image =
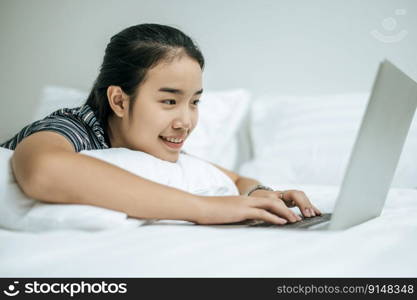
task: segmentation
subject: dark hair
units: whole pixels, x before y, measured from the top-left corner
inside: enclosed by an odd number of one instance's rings
[[[140,24],[126,28],[112,37],[106,48],[105,53],[98,77],[96,79],[86,102],[94,111],[104,130],[106,141],[109,143],[107,132],[107,122],[112,110],[108,102],[107,95],[107,90],[108,86],[113,85],[120,86],[124,93],[128,95],[132,108],[140,86],[145,79],[148,70],[155,66],[162,61],[169,61],[184,53],[197,61],[202,69],[204,68],[204,57],[192,39],[179,30],[169,26],[157,24]]]

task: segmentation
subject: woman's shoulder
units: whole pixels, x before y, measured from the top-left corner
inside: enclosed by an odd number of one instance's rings
[[[71,118],[76,119],[81,122],[86,122],[84,123],[90,124],[98,121],[97,120],[97,119],[94,112],[88,104],[84,104],[84,105],[78,107],[70,108],[62,108],[55,111],[51,113],[42,119],[42,120],[54,118],[58,117],[67,118]]]
[[[86,132],[92,132],[98,137],[104,136],[104,130],[102,125],[96,116],[95,112],[92,109],[87,103],[83,105],[78,107],[72,108],[62,108],[55,111],[50,114],[43,119],[38,121],[42,122],[53,123],[61,122],[66,123],[71,125],[72,129],[81,131]]]
[[[11,139],[0,146],[14,150],[18,143],[26,137],[36,132],[43,131],[55,131],[68,138],[74,145],[77,152],[88,149],[99,149],[108,148],[108,144],[105,140],[104,131],[100,123],[97,119],[93,111],[87,104],[81,105],[83,106],[72,108],[62,108],[55,111],[41,119],[34,122],[26,126]]]
[[[56,111],[44,118],[44,120],[59,120],[62,122],[68,122],[72,123],[72,128],[73,130],[82,132],[84,136],[84,140],[90,145],[86,145],[86,149],[105,149],[109,147],[105,139],[105,134],[104,129],[101,123],[96,116],[95,112],[93,110],[87,103],[83,105],[78,107],[72,108],[63,108]]]

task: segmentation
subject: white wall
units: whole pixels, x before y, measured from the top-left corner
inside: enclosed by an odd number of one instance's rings
[[[387,57],[417,80],[417,2],[412,0],[391,1],[387,0],[348,1],[337,0],[297,1],[189,0],[148,0],[0,0],[0,85],[1,89],[0,142],[10,137],[28,123],[39,98],[42,87],[48,84],[62,85],[89,90],[97,74],[109,38],[126,27],[139,23],[152,22],[176,26],[194,39],[202,49],[206,59],[205,82],[204,87],[208,89],[247,88],[256,96],[263,93],[296,94],[312,94],[370,90],[379,60]],[[387,43],[374,37],[370,32],[375,29],[393,38],[406,29],[407,35],[397,42]]]

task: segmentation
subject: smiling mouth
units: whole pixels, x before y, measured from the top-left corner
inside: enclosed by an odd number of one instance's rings
[[[164,144],[173,149],[177,149],[181,148],[184,142],[183,140],[181,143],[178,143],[170,142],[164,139],[160,136],[159,137],[159,138]]]

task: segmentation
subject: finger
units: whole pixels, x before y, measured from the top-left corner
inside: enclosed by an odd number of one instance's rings
[[[281,200],[277,203],[276,201],[273,205],[273,209],[275,208],[274,212],[275,212],[279,215],[286,218],[288,220],[293,223],[299,221],[303,220],[302,219],[300,216],[290,209],[287,206],[284,202],[284,201]]]
[[[266,210],[258,208],[253,208],[250,213],[250,214],[247,219],[253,219],[262,220],[266,222],[279,225],[283,225],[287,223],[287,220],[284,219],[279,217],[278,216],[271,213]]]
[[[301,220],[301,218],[291,210],[287,207],[281,199],[267,198],[257,198],[255,204],[257,208],[267,209],[269,211],[293,223]]]
[[[281,197],[282,201],[284,201],[285,205],[290,208],[298,206],[297,205],[297,204],[294,200],[288,199],[282,199]]]
[[[302,214],[306,217],[311,217],[316,216],[316,214],[311,203],[309,199],[303,191],[293,190],[295,191],[289,191],[289,193],[288,193],[293,201],[296,202],[296,203]]]
[[[306,218],[307,217],[312,217],[316,216],[316,214],[313,209],[312,207],[302,207],[304,208],[300,208],[300,210]]]
[[[322,215],[321,211],[318,209],[313,205],[312,207],[314,211],[316,214],[317,215]]]
[[[277,198],[283,200],[286,206],[291,208],[296,206],[296,204],[293,200],[285,198],[285,191],[274,191],[275,194]]]

